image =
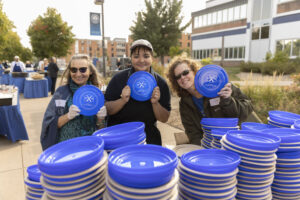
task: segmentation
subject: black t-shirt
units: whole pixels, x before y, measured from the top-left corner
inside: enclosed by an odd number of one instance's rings
[[[151,102],[150,100],[144,101],[137,101],[131,98],[129,100],[119,112],[114,115],[108,116],[108,126],[129,122],[136,121],[140,121],[145,123],[146,141],[149,144],[156,144],[161,145],[161,138],[160,133],[156,126],[156,119],[153,111]],[[129,68],[118,73],[112,78],[107,87],[105,94],[105,101],[113,101],[119,99],[123,88],[127,85],[127,81],[131,74],[135,72],[133,68]],[[159,102],[163,107],[169,111],[171,110],[170,99],[170,93],[169,88],[166,82],[160,75],[154,72],[151,67],[150,73],[155,77],[157,84],[160,89],[161,96]]]

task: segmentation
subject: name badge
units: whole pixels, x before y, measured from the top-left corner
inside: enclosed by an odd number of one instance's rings
[[[220,101],[220,97],[215,98],[209,100],[211,106],[214,106],[219,105]]]
[[[56,107],[65,107],[66,101],[67,100],[55,100]]]

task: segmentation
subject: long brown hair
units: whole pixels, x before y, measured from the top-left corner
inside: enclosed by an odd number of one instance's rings
[[[179,64],[186,63],[189,67],[191,71],[192,71],[195,75],[200,68],[201,68],[201,64],[194,60],[188,57],[187,56],[186,54],[182,54],[182,55],[174,57],[170,62],[168,66],[167,73],[167,77],[171,86],[171,89],[180,97],[186,96],[189,94],[186,90],[181,88],[178,84],[176,79],[175,78],[174,70]]]
[[[62,85],[70,83],[71,78],[70,71],[72,61],[78,59],[83,59],[87,60],[89,69],[90,69],[91,73],[91,74],[88,80],[91,81],[92,85],[93,85],[99,88],[101,85],[102,87],[102,81],[98,72],[97,71],[96,67],[93,65],[88,55],[83,54],[73,55],[68,65],[66,70],[64,72],[62,76],[61,82],[61,86]],[[66,81],[63,80],[66,79]]]

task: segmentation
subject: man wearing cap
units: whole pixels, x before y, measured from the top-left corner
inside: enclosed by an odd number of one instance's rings
[[[150,42],[144,39],[140,39],[133,42],[130,49],[131,53],[131,62],[132,64],[130,68],[119,72],[110,81],[106,90],[105,97],[108,116],[107,126],[110,126],[123,123],[135,121],[140,121],[145,123],[146,140],[147,144],[155,144],[162,145],[160,132],[156,126],[156,121],[167,122],[169,117],[171,108],[170,101],[170,93],[169,88],[165,80],[157,73],[151,67],[153,59],[153,48]],[[146,71],[153,75],[157,83],[157,87],[153,88],[151,99],[144,101],[138,101],[132,98],[131,97],[131,90],[127,83],[130,76],[136,71]]]
[[[15,56],[14,59],[15,60],[11,63],[11,67],[10,72],[23,72],[25,71],[25,67],[24,63],[19,60],[19,56]]]

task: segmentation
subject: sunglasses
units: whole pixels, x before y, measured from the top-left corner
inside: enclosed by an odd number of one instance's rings
[[[185,76],[189,74],[190,70],[184,70],[183,72],[178,75],[173,76],[175,77],[175,80],[178,80],[182,77],[180,76]]]
[[[77,73],[78,69],[79,71],[81,73],[85,73],[87,71],[87,67],[83,67],[79,68],[80,69],[73,67],[71,67],[70,70],[72,73]]]

